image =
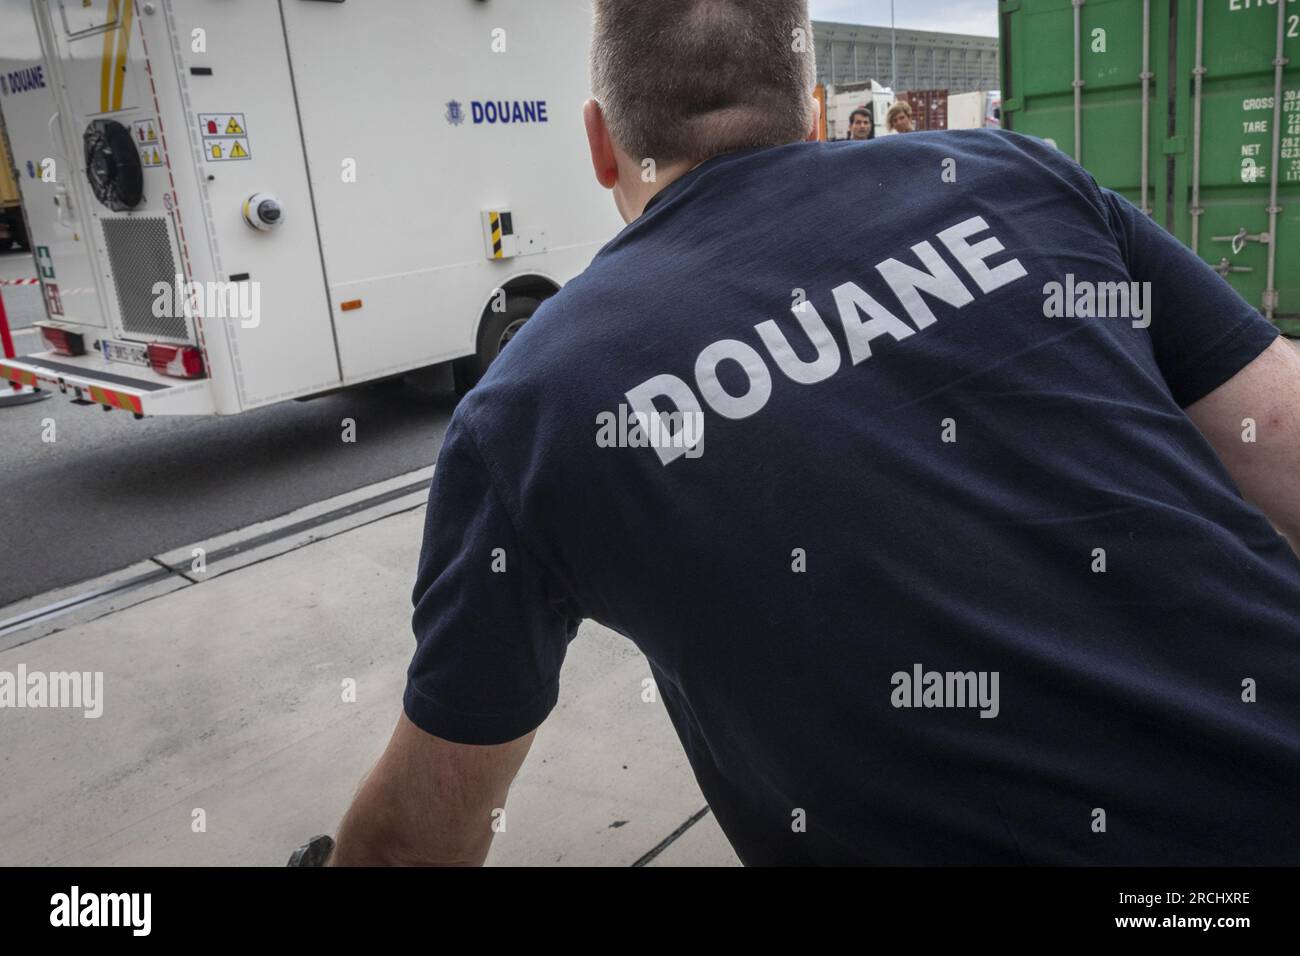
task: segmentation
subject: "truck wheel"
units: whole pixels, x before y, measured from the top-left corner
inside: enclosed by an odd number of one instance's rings
[[[487,311],[480,324],[476,354],[457,361],[454,366],[456,392],[465,395],[486,373],[491,364],[514,337],[540,305],[540,301],[530,297],[516,296],[508,299],[506,308],[503,312]]]

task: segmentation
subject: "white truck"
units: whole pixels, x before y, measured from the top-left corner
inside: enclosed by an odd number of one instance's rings
[[[1000,117],[1001,95],[999,91],[979,91],[949,95],[947,111],[947,129],[1001,128]]]
[[[623,224],[590,173],[579,109],[588,94],[589,5],[581,0],[85,0],[0,0],[0,103],[13,147],[48,319],[40,325],[46,351],[0,361],[0,380],[60,390],[75,401],[145,415],[227,415],[455,361],[460,387],[471,385],[539,304],[580,271]]]

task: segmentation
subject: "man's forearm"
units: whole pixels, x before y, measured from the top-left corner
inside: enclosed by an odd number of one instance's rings
[[[491,746],[460,745],[432,736],[417,728],[403,715],[385,752],[365,781],[340,825],[329,866],[457,866],[482,865],[490,848],[498,811],[504,807],[509,787],[531,744],[533,733],[507,744]]]

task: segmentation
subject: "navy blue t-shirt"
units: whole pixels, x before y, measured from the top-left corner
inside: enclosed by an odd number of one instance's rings
[[[659,692],[716,818],[744,863],[984,863],[1141,864],[1300,863],[1300,562],[1260,512],[1244,501],[1210,446],[1183,411],[1253,361],[1278,333],[1219,276],[1144,215],[1049,145],[1015,134],[976,131],[894,136],[865,143],[805,144],[718,156],[670,185],[559,294],[547,301],[456,411],[437,463],[415,596],[416,649],[405,699],[406,714],[426,732],[471,745],[508,742],[539,726],[556,703],[562,660],[581,619],[591,618],[630,638],[649,660]]]

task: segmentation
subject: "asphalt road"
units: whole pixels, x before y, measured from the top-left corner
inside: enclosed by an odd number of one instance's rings
[[[116,570],[150,556],[290,512],[305,505],[429,465],[435,459],[457,398],[451,392],[426,392],[401,382],[358,388],[306,402],[288,402],[229,418],[134,418],[126,413],[72,405],[62,394],[33,404],[0,408],[0,609],[14,601]],[[342,419],[356,420],[356,443],[342,442]],[[42,441],[45,419],[54,419],[55,442]]]

